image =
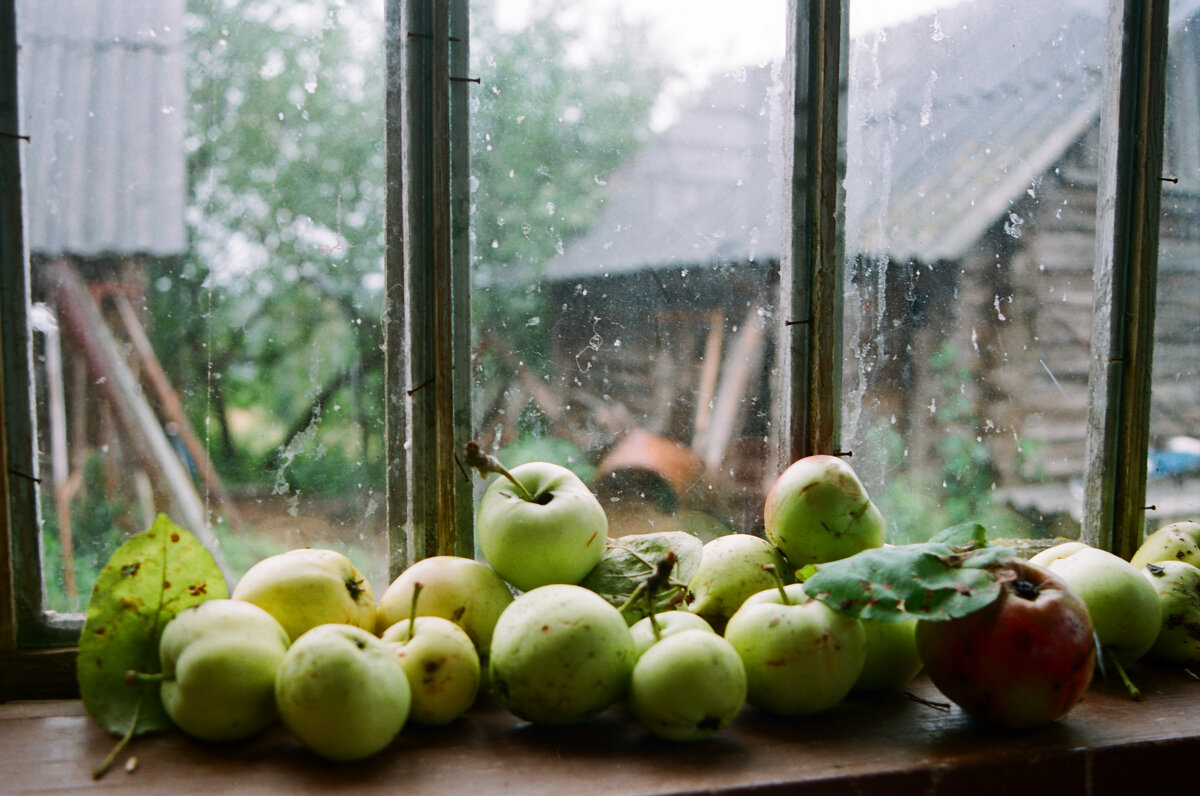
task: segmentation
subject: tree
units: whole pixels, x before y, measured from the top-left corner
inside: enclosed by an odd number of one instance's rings
[[[333,471],[346,472],[335,453],[353,461],[350,476],[359,480],[376,470],[373,480],[381,482],[382,395],[381,315],[383,201],[382,8],[312,1],[224,0],[195,5],[188,17],[190,106],[188,143],[190,248],[183,268],[161,284],[169,289],[158,296],[156,329],[176,331],[165,343],[194,417],[212,416],[219,428],[224,468],[260,473],[266,455],[278,482],[298,451],[324,445]],[[251,411],[264,426],[260,446],[236,445],[228,426],[235,410]]]
[[[537,367],[546,357],[545,329],[534,322],[542,316],[543,297],[536,277],[570,239],[588,230],[598,216],[609,176],[650,136],[649,119],[667,73],[641,28],[610,11],[603,20],[577,16],[560,4],[541,2],[532,7],[528,23],[514,31],[502,31],[482,1],[473,10],[472,49],[475,73],[483,78],[473,122],[472,171],[476,181],[472,215],[476,327],[482,335],[498,335]]]
[[[384,81],[382,4],[367,7],[323,0],[222,0],[192,4],[189,25],[189,251],[181,267],[152,276],[155,341],[198,426],[212,418],[218,442],[213,451],[227,478],[273,480],[281,490],[303,486],[305,468],[319,469],[308,483],[336,489],[383,482],[383,385],[382,328],[384,173]],[[476,309],[489,329],[523,329],[539,298],[535,288],[495,289],[497,273],[533,278],[548,258],[593,221],[606,177],[646,135],[649,109],[657,94],[657,72],[637,31],[616,22],[613,42],[587,53],[585,31],[545,4],[538,6],[529,25],[512,32],[494,26],[488,2],[474,9],[472,48],[481,80],[472,121],[475,244],[478,294]],[[234,434],[234,418],[241,416],[259,424],[253,436]],[[510,335],[518,346],[531,341]]]

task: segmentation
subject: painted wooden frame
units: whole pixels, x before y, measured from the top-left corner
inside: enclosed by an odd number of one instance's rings
[[[467,99],[475,84],[467,73],[467,0],[388,0],[387,242],[385,328],[388,383],[388,519],[392,572],[436,552],[472,555],[472,480],[455,458],[470,434],[470,362],[467,126]],[[1143,520],[1164,96],[1167,0],[1113,0],[1110,51],[1113,65],[1104,130],[1112,145],[1105,154],[1096,272],[1097,284],[1085,534],[1088,541],[1127,555],[1136,543]],[[792,0],[789,7],[793,121],[787,141],[787,213],[780,340],[785,340],[777,458],[782,463],[812,452],[838,453],[841,330],[842,178],[844,174],[847,0]],[[28,329],[28,260],[22,228],[14,1],[0,0],[0,390],[0,698],[70,695],[75,689],[73,648],[68,641],[80,622],[49,617],[41,610],[37,542],[38,527]]]

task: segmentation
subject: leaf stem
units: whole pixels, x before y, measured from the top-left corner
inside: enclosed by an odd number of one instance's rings
[[[1142,697],[1142,692],[1132,681],[1121,662],[1115,654],[1105,651],[1104,654],[1117,672],[1122,682],[1126,688],[1131,698],[1135,701],[1140,701]]]
[[[526,487],[517,480],[498,458],[481,450],[477,442],[472,440],[466,444],[466,463],[477,471],[484,477],[493,474],[498,474],[504,477],[511,483],[521,499],[527,502],[536,502],[535,496],[530,493]]]
[[[117,743],[107,757],[92,773],[93,780],[99,780],[105,774],[132,739],[138,723],[144,695],[144,690],[139,694],[128,730]]]

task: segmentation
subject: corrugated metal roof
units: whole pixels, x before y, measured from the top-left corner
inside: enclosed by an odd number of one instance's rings
[[[1019,15],[1010,3],[969,2],[852,42],[846,216],[846,252],[928,261],[959,258],[1027,192],[1099,116],[1107,0],[1062,0],[1028,5]],[[780,242],[779,121],[766,97],[780,86],[765,69],[742,81],[722,83],[610,181],[607,207],[594,231],[567,245],[564,254],[547,265],[547,277],[552,281],[663,266],[688,266],[778,258]],[[1175,19],[1195,12],[1199,0],[1173,2]]]
[[[183,0],[17,0],[22,132],[30,137],[24,164],[29,249],[39,254],[90,256],[141,254],[167,257],[181,253],[186,245],[184,210],[186,195],[184,138],[186,106]]]

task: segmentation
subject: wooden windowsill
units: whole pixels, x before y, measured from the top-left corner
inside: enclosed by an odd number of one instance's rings
[[[730,728],[710,741],[688,744],[661,742],[643,733],[620,705],[591,721],[568,727],[537,727],[518,721],[486,697],[465,717],[445,728],[407,727],[391,747],[373,758],[353,764],[332,764],[312,757],[280,726],[246,743],[228,746],[201,744],[174,732],[135,740],[106,777],[94,783],[89,773],[111,750],[115,739],[89,718],[78,701],[15,702],[0,705],[0,790],[8,794],[43,790],[76,793],[92,789],[186,793],[261,793],[306,792],[336,787],[364,794],[401,792],[449,794],[536,793],[672,793],[701,791],[874,794],[1057,794],[1165,792],[1195,792],[1195,761],[1200,759],[1200,681],[1186,673],[1135,665],[1130,673],[1145,691],[1142,702],[1133,702],[1117,684],[1097,681],[1082,704],[1061,722],[1029,731],[1001,731],[976,725],[959,711],[922,703],[900,694],[853,698],[819,716],[782,719],[747,708]],[[921,677],[908,690],[916,698],[942,702],[942,696]],[[131,773],[124,769],[130,755],[138,760]]]

